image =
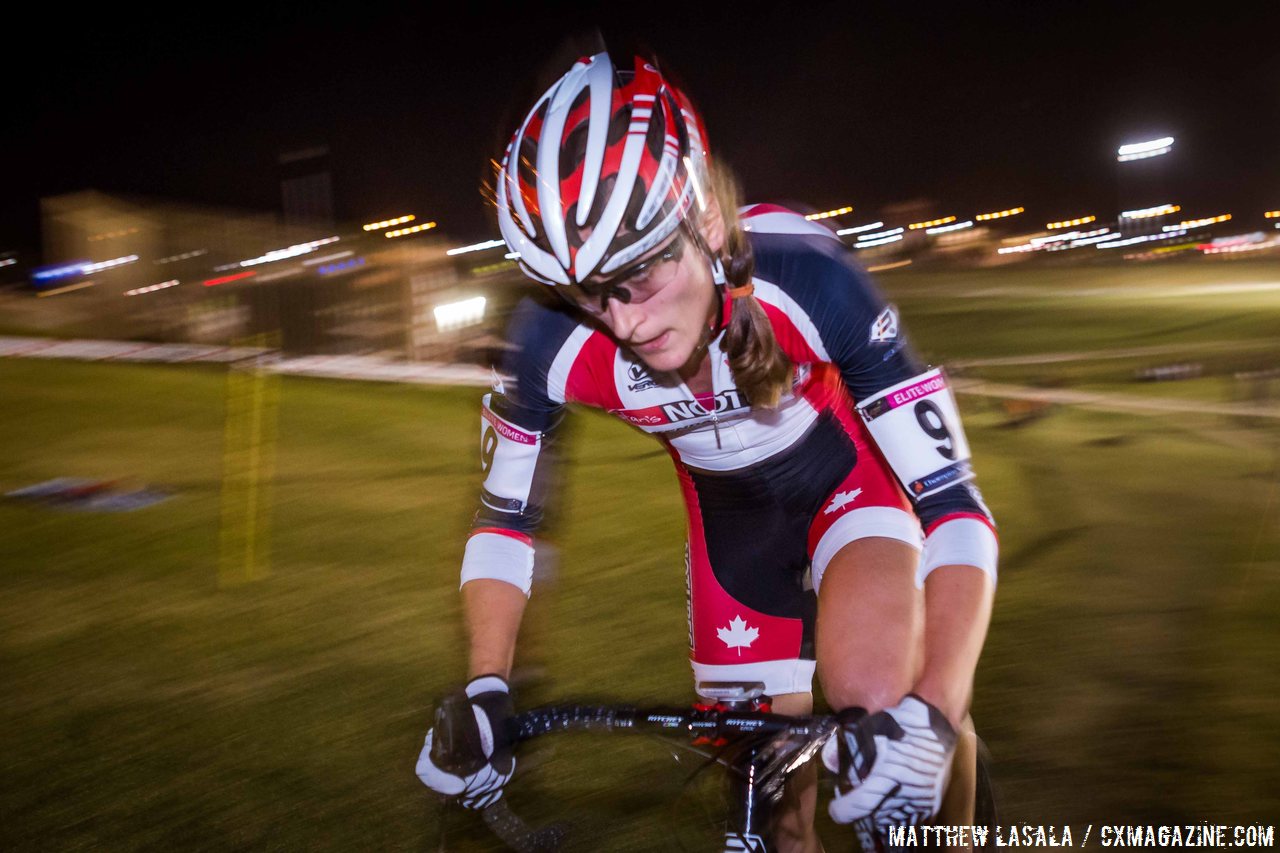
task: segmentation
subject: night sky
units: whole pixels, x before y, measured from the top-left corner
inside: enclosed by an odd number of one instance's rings
[[[410,213],[440,222],[441,232],[462,243],[497,236],[478,191],[487,167],[536,95],[546,64],[574,38],[597,28],[616,51],[647,47],[704,111],[713,153],[734,167],[749,201],[785,201],[817,211],[851,203],[850,225],[865,221],[887,204],[929,198],[940,212],[962,215],[1022,205],[1036,223],[1086,214],[1112,215],[1125,204],[1114,151],[1120,143],[1171,134],[1178,142],[1161,166],[1172,197],[1191,217],[1228,212],[1251,219],[1280,202],[1280,2],[1200,4],[1193,12],[1150,2],[1022,2],[845,4],[817,6],[715,4],[716,12],[617,2],[607,14],[595,6],[487,5],[482,14],[429,4],[347,4],[342,12],[298,5],[290,13],[208,5],[207,19],[174,8],[146,18],[129,11],[43,14],[30,31],[9,33],[4,76],[11,83],[0,147],[0,250],[38,250],[38,198],[87,188],[257,210],[279,210],[278,153],[314,145],[329,146],[338,218],[355,223]],[[32,43],[34,59],[13,49],[17,39]]]

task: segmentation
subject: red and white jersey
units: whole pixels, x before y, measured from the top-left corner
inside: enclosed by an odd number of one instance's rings
[[[516,310],[508,335],[514,347],[504,363],[504,379],[485,400],[482,441],[486,477],[475,532],[495,533],[527,543],[541,518],[549,445],[566,406],[576,404],[602,409],[664,442],[683,475],[696,478],[750,470],[797,444],[825,411],[854,405],[921,374],[925,369],[910,348],[895,308],[887,304],[833,232],[783,208],[758,204],[742,210],[743,224],[755,255],[754,294],[768,316],[778,342],[795,366],[792,388],[775,409],[755,411],[735,383],[719,336],[709,344],[713,393],[699,398],[675,374],[657,374],[607,333],[562,303],[528,298]],[[946,474],[949,485],[913,503],[926,532],[951,517],[964,516],[992,523],[965,460]]]

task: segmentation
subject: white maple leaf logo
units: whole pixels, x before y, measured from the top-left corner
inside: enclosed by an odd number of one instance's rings
[[[742,647],[749,647],[758,636],[759,628],[748,628],[744,620],[739,616],[731,620],[727,628],[717,628],[717,636],[730,648],[737,648],[740,657]]]
[[[833,498],[829,506],[824,510],[824,514],[830,514],[837,511],[855,500],[862,492],[862,488],[857,488],[851,491],[837,493]]]

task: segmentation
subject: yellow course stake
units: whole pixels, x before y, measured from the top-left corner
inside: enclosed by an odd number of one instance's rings
[[[228,373],[221,510],[219,586],[238,585],[268,576],[270,565],[269,530],[271,507],[271,489],[274,473],[279,395],[279,376],[265,368],[264,359],[273,355],[277,335],[261,334],[237,343],[265,349],[265,354],[230,366]]]

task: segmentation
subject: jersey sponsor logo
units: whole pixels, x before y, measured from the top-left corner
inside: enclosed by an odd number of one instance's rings
[[[973,476],[969,463],[965,461],[948,466],[933,473],[914,481],[910,485],[910,489],[913,494],[921,496],[927,491],[934,491],[952,483],[963,481]]]
[[[829,505],[824,511],[824,515],[836,512],[855,501],[862,492],[862,488],[856,488],[851,491],[839,492],[832,499]]]
[[[644,365],[637,363],[631,363],[628,367],[627,372],[629,383],[627,387],[630,392],[641,392],[652,388],[657,387],[657,383],[649,374],[647,369]]]
[[[707,416],[713,413],[697,400],[686,400],[680,402],[662,405],[661,408],[671,422],[690,420]],[[713,399],[713,407],[714,413],[718,414],[746,407],[748,403],[745,395],[737,389],[729,389],[715,395]]]
[[[497,416],[486,407],[482,407],[481,411],[482,415],[502,437],[521,444],[532,445],[537,443],[537,436],[519,430]]]
[[[885,308],[877,317],[871,325],[869,339],[870,343],[883,343],[896,340],[899,333],[899,325],[897,312],[895,307],[891,305]]]

